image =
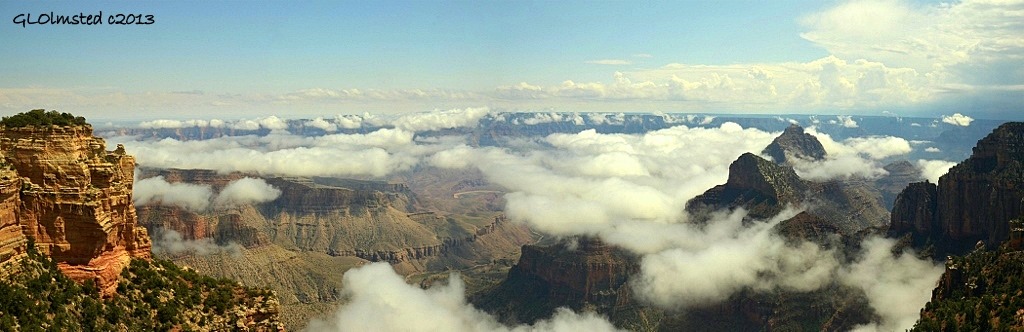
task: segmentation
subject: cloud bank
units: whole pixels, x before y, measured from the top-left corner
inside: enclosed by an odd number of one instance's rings
[[[207,238],[196,240],[185,240],[179,232],[169,229],[157,229],[153,235],[154,240],[152,248],[153,254],[175,256],[189,254],[203,256],[215,254],[228,254],[237,257],[241,255],[242,246],[236,243],[230,243],[226,245],[219,245],[214,243],[213,239]]]
[[[571,331],[618,331],[607,320],[592,313],[577,314],[567,310],[559,310],[551,319],[540,321],[532,325],[508,327],[497,322],[495,318],[465,303],[465,287],[459,276],[453,272],[446,285],[435,286],[426,290],[407,284],[401,276],[395,273],[387,263],[374,263],[347,271],[343,278],[343,295],[349,300],[329,320],[313,320],[306,329],[311,332],[328,331],[421,331],[482,332],[525,332],[529,331],[544,332]]]
[[[268,184],[262,179],[247,177],[229,182],[219,193],[215,194],[213,189],[210,185],[185,183],[181,182],[173,183],[167,182],[162,175],[135,181],[133,189],[133,203],[138,206],[155,205],[174,206],[195,212],[204,212],[211,208],[222,209],[229,208],[240,205],[265,203],[273,200],[280,196],[280,190]]]

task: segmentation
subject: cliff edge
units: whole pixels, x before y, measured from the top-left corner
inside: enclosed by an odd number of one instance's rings
[[[77,281],[93,280],[103,295],[115,293],[119,274],[134,258],[149,259],[151,242],[145,228],[139,227],[131,198],[135,161],[120,145],[113,151],[106,151],[105,140],[93,136],[92,126],[85,124],[11,124],[5,122],[0,128],[0,263],[24,256],[29,237],[33,239],[38,250],[52,257],[62,272]]]

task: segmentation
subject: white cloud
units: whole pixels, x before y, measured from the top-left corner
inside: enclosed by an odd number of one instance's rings
[[[943,160],[926,160],[922,159],[917,161],[917,165],[925,179],[929,180],[933,183],[938,183],[939,178],[947,173],[949,169],[956,165],[957,163]]]
[[[164,128],[181,128],[185,125],[181,121],[175,120],[171,120],[161,119],[159,120],[145,121],[140,123],[139,126],[141,128],[151,128],[155,129]]]
[[[227,208],[239,205],[264,203],[275,199],[282,193],[278,189],[268,184],[262,179],[246,177],[229,183],[215,195],[210,185],[186,183],[182,182],[168,183],[162,175],[135,181],[133,188],[133,203],[140,206],[151,205],[176,206],[195,212],[203,212],[212,207],[217,208]]]
[[[919,311],[931,298],[931,294],[944,270],[943,267],[928,260],[917,259],[912,253],[905,253],[897,257],[893,257],[892,250],[895,244],[894,240],[877,237],[867,238],[862,244],[863,250],[859,261],[841,270],[839,280],[844,284],[862,289],[867,296],[869,304],[876,314],[882,318],[880,322],[854,328],[858,331],[891,331],[910,329],[919,318]]]
[[[480,108],[475,108],[457,109],[442,111],[423,112],[404,115],[395,120],[392,124],[397,128],[417,132],[421,131],[445,129],[465,127],[474,127],[478,124],[479,120],[490,112],[489,108],[484,107]]]
[[[175,256],[185,254],[191,254],[203,256],[214,254],[226,253],[237,257],[241,255],[242,246],[233,242],[226,245],[218,245],[211,238],[207,238],[194,240],[186,240],[179,232],[169,229],[157,229],[153,235],[154,240],[152,248],[153,254]]]
[[[175,206],[187,209],[193,211],[204,211],[209,207],[210,199],[213,195],[212,188],[207,185],[201,185],[182,183],[169,183],[162,176],[159,176],[135,181],[133,188],[133,201],[135,205],[143,206],[148,205],[154,205]]]
[[[849,138],[837,143],[830,135],[818,132],[816,128],[810,127],[805,130],[816,137],[827,152],[826,159],[821,161],[813,161],[794,159],[792,163],[797,174],[803,178],[814,181],[823,181],[832,179],[861,178],[875,178],[888,174],[879,161],[887,158],[907,154],[912,151],[911,142],[899,137],[887,136],[874,136]]]
[[[924,149],[926,150],[924,151],[932,153],[937,153],[941,152],[941,149],[934,147],[928,147]]]
[[[239,205],[265,203],[274,200],[280,196],[281,192],[280,190],[268,184],[262,179],[247,177],[229,182],[217,195],[213,202],[216,207],[230,207]]]
[[[915,4],[908,1],[863,0],[841,2],[828,10],[807,16],[802,23],[810,30],[800,36],[822,46],[832,54],[845,59],[864,59],[881,62],[890,66],[907,68],[936,79],[934,88],[964,90],[979,89],[1004,89],[1024,82],[1024,73],[1017,71],[1019,61],[1024,55],[1024,39],[1020,38],[1024,29],[1024,3],[1017,1],[966,0],[951,3]]]
[[[524,82],[516,85],[498,87],[495,93],[497,97],[514,100],[535,99],[568,99],[598,101],[624,101],[628,100],[712,102],[748,112],[768,109],[836,107],[843,108],[917,104],[933,99],[936,79],[907,68],[894,68],[882,63],[863,60],[849,61],[832,56],[804,63],[751,64],[743,65],[693,65],[671,64],[658,68],[614,73],[611,83],[565,81],[560,85],[540,86]]]
[[[456,332],[599,331],[618,331],[607,320],[592,313],[578,314],[566,309],[557,310],[552,318],[537,322],[531,326],[525,325],[510,327],[498,323],[496,319],[466,303],[464,285],[457,274],[452,273],[446,285],[435,286],[426,290],[406,284],[403,278],[392,270],[391,266],[385,263],[373,263],[346,271],[343,278],[343,294],[348,299],[329,320],[312,320],[306,330],[311,332],[332,331],[447,331]]]
[[[142,166],[161,168],[197,168],[214,170],[224,173],[233,171],[300,176],[361,175],[380,177],[395,171],[409,169],[418,163],[421,156],[445,149],[447,145],[420,145],[413,142],[413,133],[395,129],[381,129],[365,134],[335,134],[316,137],[303,137],[281,132],[261,137],[253,136],[231,136],[205,140],[181,141],[169,138],[156,141],[125,137],[109,138],[110,144],[124,144]]]
[[[325,121],[322,117],[318,117],[314,119],[306,122],[305,125],[311,127],[322,129],[326,132],[333,132],[338,130],[337,125],[326,120]]]
[[[684,237],[701,239],[691,243],[644,256],[639,273],[632,281],[631,285],[639,298],[663,308],[679,308],[721,302],[741,290],[750,289],[764,291],[782,289],[793,291],[808,291],[818,289],[833,279],[833,274],[839,263],[834,254],[808,242],[795,245],[790,245],[772,230],[781,221],[792,217],[797,211],[789,210],[768,221],[758,222],[745,226],[742,220],[746,212],[740,211],[714,218],[705,231],[692,230]]]
[[[837,116],[843,127],[850,128],[858,128],[858,124],[857,123],[852,117],[853,116],[845,116],[839,115],[841,116]]]
[[[950,116],[942,116],[941,120],[945,123],[957,126],[968,127],[974,119],[968,116],[963,115],[959,113],[956,113]]]

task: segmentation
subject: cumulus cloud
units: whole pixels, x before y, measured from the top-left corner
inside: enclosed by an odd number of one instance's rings
[[[941,120],[945,123],[957,126],[965,127],[969,126],[974,119],[968,116],[963,115],[959,113],[954,113],[953,115],[947,116],[942,116]]]
[[[204,211],[209,207],[211,198],[213,194],[212,188],[207,185],[201,185],[182,183],[169,183],[162,176],[159,176],[135,181],[133,189],[133,203],[138,206],[153,205],[175,206],[187,209],[193,211]]]
[[[949,169],[956,165],[957,163],[943,160],[926,160],[922,159],[917,161],[917,165],[925,179],[926,179],[933,183],[937,183],[940,177],[948,172]]]
[[[280,190],[268,184],[262,179],[247,177],[230,182],[221,190],[213,201],[213,204],[218,207],[230,207],[239,205],[263,203],[272,201],[278,198],[282,194]]]
[[[941,152],[941,149],[934,147],[928,147],[924,149],[926,150],[924,151],[932,153],[937,153]]]
[[[321,117],[314,118],[316,119],[305,122],[306,127],[307,126],[321,129],[327,132],[332,132],[337,131],[338,127],[337,125],[326,120]]]
[[[841,115],[836,117],[838,118],[840,124],[844,127],[849,128],[858,128],[858,124],[857,123],[852,117],[853,116],[843,116]]]
[[[204,256],[215,254],[228,254],[236,257],[241,255],[242,246],[236,243],[230,243],[226,245],[219,245],[209,238],[194,240],[186,240],[179,232],[169,229],[156,229],[153,235],[154,241],[153,240],[152,250],[154,254],[174,256],[189,254]]]
[[[406,284],[403,278],[392,270],[391,266],[385,263],[374,263],[347,271],[343,277],[343,294],[348,300],[329,320],[313,320],[306,329],[311,332],[330,331],[429,331],[476,332],[577,331],[618,331],[607,320],[592,313],[577,314],[566,309],[559,309],[552,318],[529,325],[510,327],[498,323],[496,319],[465,302],[465,287],[460,277],[453,272],[446,285],[439,285],[426,290]]]
[[[890,331],[905,330],[911,328],[919,317],[919,311],[931,299],[931,293],[944,270],[942,266],[930,261],[916,258],[912,253],[905,253],[897,257],[893,257],[894,240],[877,237],[867,238],[862,244],[863,250],[860,259],[841,271],[839,280],[844,284],[864,290],[873,311],[881,317],[881,322],[857,327],[855,331]]]

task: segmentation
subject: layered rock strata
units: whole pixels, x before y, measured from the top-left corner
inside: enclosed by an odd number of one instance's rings
[[[65,274],[78,281],[94,280],[105,295],[113,294],[121,270],[128,265],[132,257],[146,259],[150,258],[150,240],[145,229],[138,226],[134,207],[131,199],[135,158],[126,154],[122,145],[113,151],[106,151],[104,139],[92,136],[92,127],[88,125],[72,126],[29,126],[17,128],[4,128],[0,137],[0,149],[4,156],[5,170],[0,172],[0,216],[4,216],[0,229],[0,257],[14,257],[23,251],[23,241],[31,238],[39,250],[51,256]],[[13,231],[11,220],[15,220],[21,231],[20,235]]]

